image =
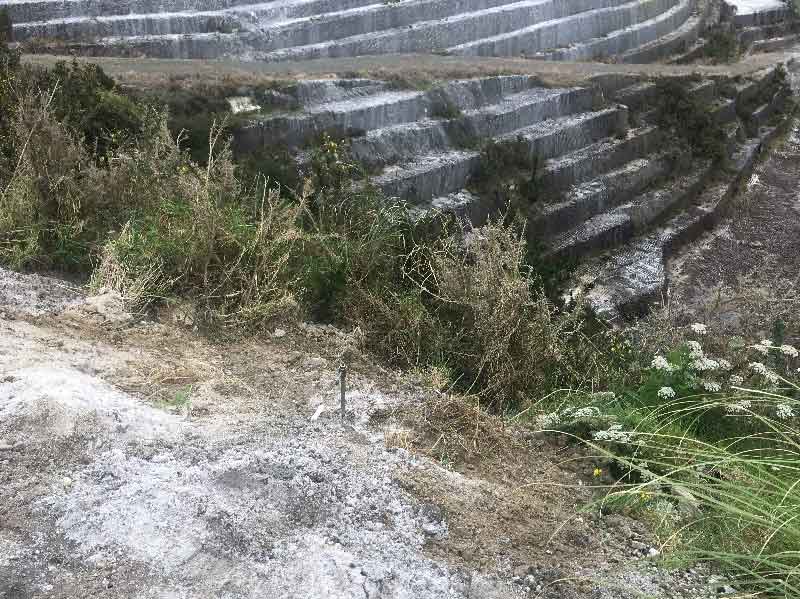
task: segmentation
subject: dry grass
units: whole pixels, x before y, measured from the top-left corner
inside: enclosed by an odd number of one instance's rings
[[[396,431],[402,431],[400,437],[407,448],[449,465],[478,461],[491,461],[512,455],[515,451],[524,449],[524,445],[515,429],[509,428],[505,419],[501,416],[488,413],[477,397],[446,393],[428,395],[424,400],[412,406],[404,406]],[[396,433],[392,439],[398,439]]]

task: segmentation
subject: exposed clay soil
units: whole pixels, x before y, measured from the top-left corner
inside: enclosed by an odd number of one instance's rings
[[[33,597],[415,598],[610,597],[704,597],[710,594],[701,572],[666,571],[646,556],[653,543],[641,525],[621,515],[577,514],[592,496],[588,487],[594,465],[575,448],[502,423],[451,397],[428,391],[406,376],[382,368],[360,353],[349,336],[329,326],[295,325],[271,335],[235,342],[214,342],[164,316],[162,323],[130,317],[113,293],[84,298],[79,289],[52,279],[0,272],[0,298],[4,305],[0,329],[0,597],[14,599]],[[348,421],[338,418],[337,358],[345,349],[348,356]],[[470,421],[454,438],[440,439],[442,415],[447,423]],[[443,457],[443,446],[460,447]]]

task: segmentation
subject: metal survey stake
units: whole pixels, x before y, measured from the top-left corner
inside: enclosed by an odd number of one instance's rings
[[[340,392],[340,414],[342,419],[345,419],[346,409],[346,373],[347,369],[345,363],[342,361],[339,366]]]

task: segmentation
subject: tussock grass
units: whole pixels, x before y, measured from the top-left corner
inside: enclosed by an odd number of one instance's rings
[[[591,449],[595,463],[609,466],[617,482],[601,489],[601,498],[586,509],[623,510],[649,522],[667,560],[680,565],[708,562],[721,571],[737,590],[761,596],[800,597],[797,575],[800,560],[800,387],[797,382],[798,350],[782,341],[765,340],[739,348],[742,359],[729,361],[711,356],[698,341],[688,340],[666,355],[655,356],[639,387],[588,405],[564,408],[539,417],[539,428],[560,429],[581,440]],[[710,334],[706,326],[694,323],[690,328],[692,334],[704,339]]]
[[[610,451],[608,445],[591,444],[600,454],[614,459],[625,475],[610,491],[604,502],[622,504],[648,517],[657,524],[663,548],[669,550],[669,559],[681,563],[710,562],[723,571],[731,583],[741,590],[765,596],[800,597],[800,444],[800,432],[796,418],[778,415],[800,412],[797,385],[784,379],[785,389],[774,392],[743,388],[717,397],[699,396],[685,398],[646,412],[630,437]],[[712,442],[688,436],[676,425],[679,421],[704,419],[711,413],[744,422],[741,433]]]

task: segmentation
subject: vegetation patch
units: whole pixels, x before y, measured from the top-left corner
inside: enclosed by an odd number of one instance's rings
[[[738,57],[740,52],[739,43],[736,33],[727,28],[716,27],[709,34],[703,47],[704,56],[714,64],[734,62]]]
[[[693,97],[684,83],[667,77],[657,82],[658,92],[658,101],[656,121],[660,127],[669,132],[688,145],[694,156],[710,159],[718,164],[724,162],[727,158],[725,133],[722,127],[714,116],[709,107]]]
[[[431,107],[429,113],[432,118],[438,118],[447,120],[454,119],[462,116],[462,112],[458,105],[447,97],[443,95],[436,99]]]
[[[529,142],[521,137],[511,140],[498,141],[490,140],[482,148],[479,166],[473,180],[474,186],[483,194],[487,194],[504,199],[500,204],[506,203],[510,205],[512,212],[527,216],[530,206],[541,199],[539,182],[543,163],[531,148]]]
[[[7,44],[13,42],[13,23],[7,9],[0,9],[0,44]]]

